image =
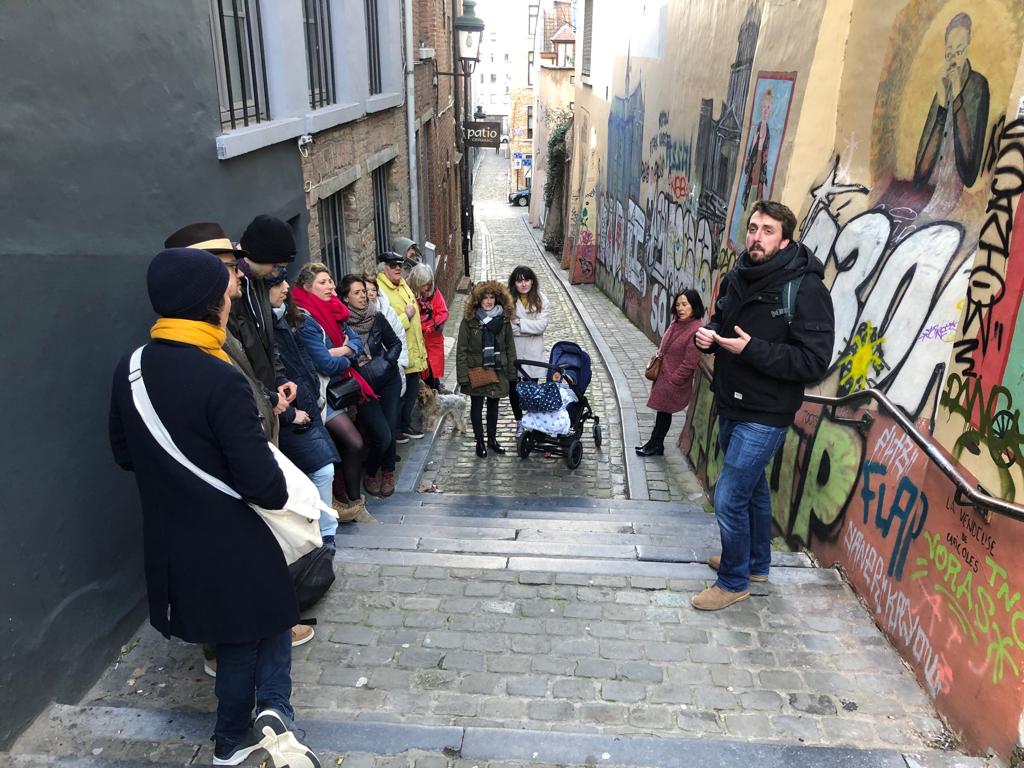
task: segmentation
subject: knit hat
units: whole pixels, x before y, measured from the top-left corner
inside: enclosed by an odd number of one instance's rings
[[[225,293],[229,279],[228,270],[218,257],[204,250],[185,248],[172,248],[161,251],[152,259],[147,272],[147,287],[151,303],[155,312],[162,317],[201,320],[211,308],[218,306],[219,300]]]
[[[291,228],[282,220],[264,214],[256,217],[247,227],[241,238],[240,243],[247,252],[249,260],[256,263],[269,264],[293,262],[297,251]]]

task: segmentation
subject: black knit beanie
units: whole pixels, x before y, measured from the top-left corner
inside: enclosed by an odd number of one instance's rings
[[[211,308],[219,305],[219,301],[226,291],[229,279],[228,270],[218,257],[204,250],[185,248],[174,248],[161,251],[152,259],[147,272],[147,288],[154,312],[163,317],[196,320],[201,320]]]
[[[291,228],[282,220],[264,214],[256,217],[247,227],[241,238],[240,243],[247,253],[250,261],[263,264],[287,263],[294,262],[296,247]]]

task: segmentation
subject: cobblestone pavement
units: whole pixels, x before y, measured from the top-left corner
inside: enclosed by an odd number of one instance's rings
[[[545,339],[548,350],[556,340],[572,340],[579,344],[592,356],[594,375],[587,396],[595,413],[600,417],[603,430],[602,448],[595,449],[589,424],[583,435],[584,453],[582,464],[574,471],[568,469],[562,457],[534,453],[524,461],[515,455],[515,425],[507,399],[501,401],[498,440],[509,453],[480,459],[475,455],[472,435],[458,435],[445,425],[434,446],[420,481],[420,487],[434,485],[443,493],[476,493],[489,492],[527,496],[589,496],[593,498],[622,498],[627,496],[622,437],[614,385],[569,296],[549,272],[525,225],[524,209],[507,205],[505,158],[486,152],[482,158],[474,191],[477,218],[472,279],[496,279],[504,283],[515,266],[522,263],[533,267],[551,307],[551,320]],[[452,307],[446,333],[456,336],[463,309],[461,295]],[[454,348],[446,363],[449,385],[454,386]]]
[[[635,428],[639,441],[645,442],[653,430],[655,412],[646,406],[651,384],[642,376],[645,368],[658,346],[625,317],[617,306],[594,285],[577,285],[569,287],[574,304],[587,313],[591,330],[600,335],[611,352],[612,358],[605,361],[607,366],[620,369],[629,392],[620,392],[618,396],[630,398],[634,404]],[[675,445],[687,416],[684,411],[674,415],[671,430],[665,442],[666,451],[664,456],[638,459],[640,482],[648,491],[647,498],[660,501],[692,500],[705,494],[684,455]],[[565,280],[565,272],[552,254],[543,251],[543,257],[549,268]],[[540,229],[531,229],[538,250],[542,250]],[[627,451],[632,452],[634,445],[627,445]]]

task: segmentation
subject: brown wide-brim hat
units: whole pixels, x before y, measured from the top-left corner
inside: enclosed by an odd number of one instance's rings
[[[204,250],[213,254],[230,253],[240,257],[249,257],[248,253],[243,249],[234,247],[234,244],[220,225],[212,222],[202,222],[186,225],[169,236],[164,243],[164,248],[190,248]]]

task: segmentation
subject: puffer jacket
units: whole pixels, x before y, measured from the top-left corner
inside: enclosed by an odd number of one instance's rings
[[[741,354],[733,354],[715,344],[709,351],[716,357],[713,383],[719,414],[731,419],[775,426],[789,426],[803,400],[804,386],[825,377],[831,357],[834,337],[834,315],[831,297],[822,280],[824,267],[802,244],[793,242],[766,263],[754,264],[744,252],[736,266],[723,280],[711,320],[706,327],[726,338],[736,338],[736,325],[752,337]],[[803,274],[796,298],[792,322],[787,325],[782,299],[782,288],[788,281]]]
[[[427,368],[427,359],[418,307],[414,293],[403,278],[396,286],[381,272],[377,277],[377,285],[380,296],[385,297],[398,317],[403,327],[408,355],[407,374],[418,373]],[[411,303],[416,309],[412,319],[405,314],[405,307]]]
[[[456,370],[458,382],[463,393],[473,396],[482,396],[490,398],[501,398],[508,394],[510,383],[517,379],[515,342],[510,321],[513,310],[513,300],[506,287],[497,281],[486,281],[475,285],[466,300],[463,317],[459,330],[456,351]],[[470,387],[468,370],[483,365],[482,341],[483,329],[475,314],[483,297],[487,293],[494,294],[503,311],[503,323],[495,335],[501,368],[496,371],[499,381],[476,389]]]

